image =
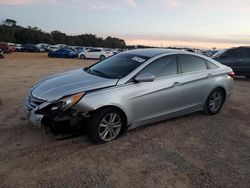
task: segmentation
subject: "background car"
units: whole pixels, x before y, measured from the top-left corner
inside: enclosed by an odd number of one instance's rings
[[[60,49],[60,47],[55,45],[52,45],[47,48],[48,49],[48,53],[49,52],[55,51]]]
[[[14,46],[11,46],[6,43],[0,43],[0,49],[5,53],[10,53],[15,51],[16,50]]]
[[[212,57],[214,54],[218,52],[218,50],[212,50],[208,51],[206,55],[209,57]]]
[[[24,52],[43,52],[46,51],[42,48],[40,48],[35,45],[29,44],[25,44],[27,45],[23,45],[21,51]]]
[[[21,44],[15,44],[16,52],[21,52],[23,47],[22,46]]]
[[[0,48],[0,58],[3,59],[4,57],[3,52]]]
[[[48,49],[49,45],[45,43],[39,43],[35,45],[37,46],[37,47],[44,50],[46,52],[48,52]]]
[[[232,68],[236,75],[243,76],[247,76],[245,77],[250,78],[250,47],[237,47],[239,48],[235,48],[225,49],[218,52],[212,56],[213,58],[214,59],[219,62]]]
[[[48,55],[50,57],[58,57],[73,58],[78,57],[78,54],[74,51],[70,49],[60,49],[58,50],[49,52]]]
[[[79,53],[79,58],[83,59],[87,58],[88,59],[100,59],[102,60],[108,57],[113,55],[113,52],[99,48],[95,48],[84,52]]]

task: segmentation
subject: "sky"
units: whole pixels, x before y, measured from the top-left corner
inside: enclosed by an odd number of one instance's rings
[[[0,0],[0,19],[10,18],[16,20],[20,26],[36,26],[47,32],[58,30],[73,35],[85,33],[91,33],[103,37],[109,36],[122,38],[130,45],[146,45],[162,47],[171,46],[210,48],[214,47],[219,48],[225,48],[239,46],[250,46],[250,0],[229,0],[225,1],[219,0]]]

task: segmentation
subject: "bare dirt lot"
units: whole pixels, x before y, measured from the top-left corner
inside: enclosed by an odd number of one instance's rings
[[[40,128],[30,125],[25,117],[23,107],[23,100],[26,92],[36,81],[45,76],[89,65],[95,61],[72,59],[57,59],[47,58],[46,54],[11,53],[4,59],[0,61],[0,187],[92,187],[241,187],[250,187],[250,80],[239,78],[235,80],[235,86],[233,95],[218,115],[212,116],[206,116],[201,113],[197,113],[129,131],[116,141],[101,145],[92,145],[87,139],[85,135],[63,140],[57,140],[55,136],[46,133]]]

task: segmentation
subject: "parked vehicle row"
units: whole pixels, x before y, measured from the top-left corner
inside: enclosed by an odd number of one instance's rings
[[[74,58],[78,57],[81,59],[98,59],[102,60],[113,55],[114,55],[114,53],[108,49],[100,48],[94,48],[87,50],[84,51],[79,53],[73,49],[71,48],[63,48],[65,49],[61,49],[49,52],[48,55],[50,57],[59,57],[70,58]]]
[[[44,48],[40,48],[35,45],[27,44],[25,45],[23,45],[20,51],[23,52],[45,52],[45,49]]]
[[[12,45],[7,44],[9,43],[0,43],[0,49],[5,53],[10,53],[15,51],[17,49]]]

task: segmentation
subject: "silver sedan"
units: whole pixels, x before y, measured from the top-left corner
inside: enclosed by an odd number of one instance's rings
[[[193,53],[176,50],[164,49],[140,49],[123,52],[108,58],[89,67],[68,72],[48,77],[40,81],[33,86],[28,93],[25,99],[25,108],[30,121],[38,125],[49,127],[53,133],[56,125],[63,121],[67,121],[72,126],[85,127],[89,140],[94,143],[100,143],[114,140],[126,130],[147,124],[202,110],[207,114],[212,115],[218,113],[221,109],[223,104],[232,93],[234,73],[232,69],[213,60],[204,56]]]

